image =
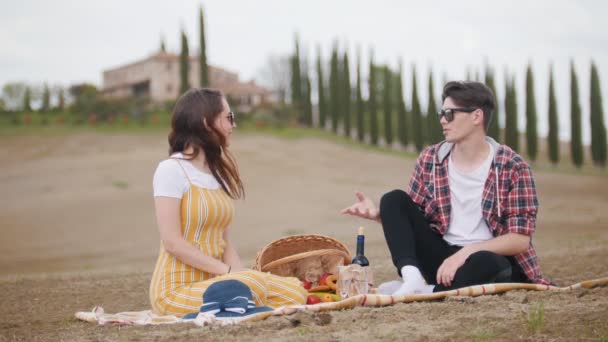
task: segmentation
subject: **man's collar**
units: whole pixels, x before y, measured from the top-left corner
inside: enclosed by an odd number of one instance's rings
[[[451,142],[444,141],[444,142],[440,144],[437,150],[436,154],[437,158],[437,162],[442,163],[444,160],[450,153],[454,145],[454,143],[449,143]],[[494,151],[498,151],[500,144],[493,139],[492,137],[486,136],[485,139],[494,149]]]

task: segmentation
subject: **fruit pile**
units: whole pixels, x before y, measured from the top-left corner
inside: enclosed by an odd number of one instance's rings
[[[308,290],[309,294],[307,298],[307,304],[317,304],[321,302],[331,302],[340,301],[341,297],[335,293],[336,291],[336,282],[339,276],[326,273],[325,272],[319,280],[318,285],[306,280],[303,283],[304,288]]]

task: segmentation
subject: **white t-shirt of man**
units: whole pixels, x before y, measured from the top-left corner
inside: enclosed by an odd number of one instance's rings
[[[153,181],[153,187],[154,197],[169,197],[181,199],[190,186],[188,179],[184,173],[184,169],[190,179],[193,185],[207,189],[216,189],[220,188],[220,184],[212,174],[204,172],[196,168],[190,161],[178,158],[184,158],[183,154],[179,153],[175,153],[168,159],[160,162],[154,174]],[[183,168],[178,164],[178,159]]]
[[[451,213],[450,222],[447,233],[442,237],[451,245],[456,245],[463,246],[487,240],[494,238],[483,216],[482,211],[482,198],[484,186],[488,177],[495,151],[493,147],[488,143],[490,149],[489,154],[482,164],[476,170],[466,173],[458,170],[450,155],[448,163],[449,180],[451,200]]]

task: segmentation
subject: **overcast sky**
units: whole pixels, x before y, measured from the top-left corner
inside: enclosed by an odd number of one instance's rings
[[[302,46],[312,59],[320,45],[324,58],[328,57],[332,44],[337,40],[342,48],[348,48],[351,62],[355,63],[357,48],[362,50],[362,61],[366,64],[371,47],[377,62],[397,66],[400,59],[404,64],[406,102],[411,91],[411,65],[415,63],[418,71],[421,101],[426,108],[428,70],[432,67],[438,92],[444,79],[463,79],[467,67],[481,70],[486,60],[496,71],[499,101],[503,102],[505,70],[514,73],[519,87],[520,119],[523,115],[525,66],[533,63],[540,134],[546,133],[548,69],[551,62],[554,66],[562,137],[569,138],[569,63],[573,59],[578,74],[585,133],[589,130],[588,114],[590,61],[594,60],[599,68],[605,107],[608,101],[608,1],[594,0],[569,1],[565,0],[506,1],[476,0],[451,1],[445,0],[411,1],[383,0],[369,1],[325,0],[289,1],[285,0],[229,1],[157,1],[131,0],[81,1],[63,0],[45,1],[22,0],[0,2],[0,84],[20,80],[35,84],[48,83],[66,85],[86,81],[101,86],[102,70],[147,57],[158,49],[160,37],[164,35],[168,50],[179,52],[179,34],[182,27],[188,35],[191,51],[198,51],[198,8],[202,3],[205,13],[208,63],[237,72],[243,80],[257,78],[270,56],[285,55],[293,51],[294,33],[299,33]],[[520,120],[520,129],[524,127],[524,120]]]

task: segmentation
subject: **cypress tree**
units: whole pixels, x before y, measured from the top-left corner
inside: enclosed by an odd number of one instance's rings
[[[48,86],[45,82],[43,89],[42,102],[41,112],[48,112],[50,109],[50,91]]]
[[[342,106],[342,113],[344,117],[344,135],[350,139],[351,133],[351,103],[352,91],[350,82],[350,78],[349,61],[347,52],[345,51],[343,56],[342,71],[341,75],[342,83],[341,89],[342,89],[342,98],[341,102]]]
[[[606,130],[604,122],[604,118],[599,77],[595,63],[593,61],[591,64],[590,108],[591,116],[590,118],[591,122],[591,142],[592,158],[594,163],[602,167],[606,166],[607,153],[606,148]]]
[[[385,139],[387,146],[391,146],[393,142],[393,134],[392,117],[393,113],[392,108],[392,90],[391,85],[392,73],[389,67],[385,65],[384,70],[384,76],[383,99],[384,129],[384,133]]]
[[[188,76],[189,76],[189,53],[187,37],[184,31],[182,29],[181,36],[181,43],[180,66],[180,95],[186,92],[190,87]]]
[[[571,114],[571,154],[573,162],[576,167],[581,167],[583,162],[583,153],[581,125],[581,111],[579,99],[578,84],[577,77],[574,66],[574,62],[571,62],[571,106],[570,110]]]
[[[318,101],[319,121],[319,125],[321,128],[325,128],[326,121],[327,107],[325,93],[325,89],[323,72],[321,54],[321,50],[319,46],[317,62],[317,81]]]
[[[494,76],[494,71],[488,66],[486,67],[484,83],[491,89],[494,95],[495,105],[495,109],[490,123],[487,131],[488,135],[497,141],[500,141],[499,118],[499,105]]]
[[[415,147],[418,152],[422,151],[424,147],[423,119],[420,105],[418,97],[416,75],[416,70],[414,65],[412,71],[412,111],[411,109],[412,117],[413,135]]]
[[[529,63],[526,74],[526,131],[527,153],[529,157],[532,161],[536,160],[538,150],[537,143],[537,118],[535,101],[534,80],[531,65]]]
[[[291,58],[291,99],[292,105],[295,109],[300,122],[304,121],[303,118],[304,115],[302,105],[303,100],[302,99],[302,75],[300,65],[300,58],[298,37],[296,35],[295,40],[295,50],[294,54]]]
[[[330,91],[331,125],[332,130],[335,134],[337,132],[338,122],[340,107],[340,98],[339,67],[337,47],[335,45],[332,52],[330,67]]]
[[[42,105],[40,109],[41,114],[42,118],[41,122],[44,126],[48,124],[48,114],[47,114],[50,110],[50,91],[47,84],[45,83],[43,88],[42,101]]]
[[[166,52],[166,47],[164,37],[161,37],[160,47],[160,51],[162,52]]]
[[[207,87],[210,85],[209,80],[207,60],[206,53],[206,47],[205,36],[204,21],[203,10],[202,5],[199,9],[199,16],[200,52],[199,60],[200,66],[200,87]]]
[[[521,149],[519,145],[520,139],[519,124],[518,120],[519,115],[517,90],[515,76],[513,76],[511,94],[511,105],[514,121],[515,123],[513,132],[515,144],[514,145],[517,150]]]
[[[360,142],[364,141],[365,132],[364,117],[364,107],[361,88],[361,69],[360,71],[361,57],[359,52],[357,64],[356,95],[356,105],[357,127],[357,138]]]
[[[550,67],[549,80],[549,95],[548,118],[549,127],[548,138],[548,145],[549,159],[553,164],[557,164],[559,160],[559,136],[558,119],[556,99],[554,88],[554,83],[553,72],[552,67]]]
[[[407,130],[409,126],[407,112],[404,99],[403,93],[402,70],[402,66],[400,62],[399,68],[398,75],[396,75],[397,110],[398,130],[398,134],[399,140],[402,146],[406,147],[409,143],[409,135]]]
[[[60,87],[58,97],[58,102],[57,109],[61,110],[60,111],[64,109],[65,105],[65,102],[64,89]]]
[[[376,98],[376,83],[375,66],[373,60],[373,53],[370,53],[370,57],[369,86],[369,97],[368,102],[370,117],[370,140],[373,145],[377,145],[379,136],[378,127],[378,122]]]
[[[29,87],[26,87],[25,90],[23,98],[23,105],[22,107],[23,111],[28,112],[29,112],[32,110],[31,105],[31,91]]]
[[[506,80],[505,113],[506,118],[505,123],[505,143],[514,150],[517,151],[519,148],[519,139],[518,126],[517,115],[518,117],[516,94],[515,80],[514,76],[510,81],[507,73]]]
[[[312,113],[311,90],[311,84],[310,79],[307,73],[304,73],[303,77],[304,79],[303,101],[304,123],[307,127],[312,127]]]
[[[433,75],[432,70],[429,72],[428,91],[429,96],[428,100],[427,113],[427,118],[429,142],[432,144],[442,141],[444,138],[442,131],[442,127],[438,119],[437,112],[437,106],[435,98],[434,89]]]
[[[514,121],[515,122],[514,127],[513,133],[515,142],[514,145],[516,150],[519,150],[519,138],[518,119],[519,113],[518,106],[516,81],[515,80],[515,76],[513,76],[511,94],[511,105]]]

